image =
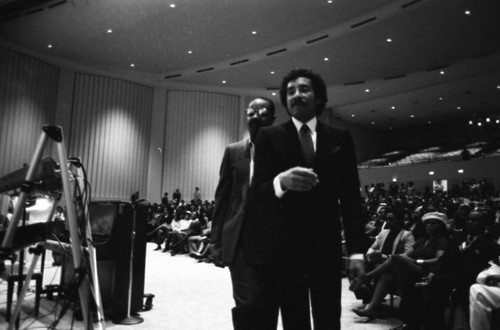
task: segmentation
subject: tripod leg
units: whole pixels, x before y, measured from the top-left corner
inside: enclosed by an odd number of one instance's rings
[[[30,265],[30,267],[26,276],[25,282],[16,302],[16,306],[12,315],[11,316],[8,328],[8,330],[14,329],[16,321],[19,315],[22,304],[34,272],[37,263],[43,250],[43,246],[38,244],[34,251],[34,256]]]

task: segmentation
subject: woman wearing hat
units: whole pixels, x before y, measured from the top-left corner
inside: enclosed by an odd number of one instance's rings
[[[430,212],[425,214],[422,218],[426,231],[426,236],[416,241],[410,251],[400,255],[393,255],[378,267],[371,271],[362,275],[352,284],[350,289],[354,291],[373,280],[378,279],[373,296],[369,304],[361,308],[352,309],[357,315],[366,317],[370,320],[377,317],[377,309],[385,295],[394,289],[394,286],[400,290],[402,298],[401,307],[404,310],[405,299],[412,299],[411,294],[407,297],[407,292],[413,292],[415,283],[419,281],[430,272],[440,256],[442,256],[449,243],[446,226],[448,218],[445,214],[437,212]]]

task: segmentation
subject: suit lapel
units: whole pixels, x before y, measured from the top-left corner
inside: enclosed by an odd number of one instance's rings
[[[235,164],[237,168],[237,172],[242,174],[241,175],[245,178],[247,178],[247,183],[250,175],[250,147],[249,140],[245,140],[243,144],[237,149],[235,156]]]

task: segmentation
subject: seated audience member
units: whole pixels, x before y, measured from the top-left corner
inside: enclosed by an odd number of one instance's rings
[[[406,298],[405,294],[409,287],[413,287],[415,283],[430,272],[440,256],[442,256],[448,245],[448,240],[446,226],[447,218],[445,214],[435,212],[431,212],[424,215],[422,219],[425,225],[427,235],[417,241],[409,251],[399,255],[393,255],[373,270],[359,276],[357,280],[352,284],[350,289],[354,291],[360,288],[373,280],[377,280],[374,293],[369,304],[361,308],[352,309],[356,314],[360,316],[368,317],[369,320],[377,317],[377,310],[381,302],[388,292],[395,286],[401,291],[402,299]]]
[[[490,267],[479,274],[477,278],[477,283],[472,285],[470,289],[469,301],[470,321],[470,330],[492,330],[492,313],[500,313],[500,266],[492,262]]]
[[[407,328],[418,328],[419,323],[423,323],[424,329],[445,329],[445,309],[448,305],[451,293],[458,302],[462,302],[463,306],[468,306],[469,290],[480,272],[487,267],[490,261],[496,259],[500,254],[500,247],[495,240],[486,234],[486,229],[491,223],[491,217],[487,212],[476,209],[470,213],[464,229],[465,238],[449,246],[434,268],[413,291],[413,304],[408,306],[406,311],[409,315]]]
[[[411,249],[415,242],[412,232],[403,229],[403,218],[404,216],[402,210],[388,208],[386,211],[386,224],[384,229],[376,237],[374,242],[365,255],[365,263],[366,267],[365,271],[371,270],[388,259],[390,255],[399,254],[407,252]],[[354,293],[358,299],[363,299],[364,302],[371,298],[371,294],[374,286],[367,283],[362,289],[354,292]]]
[[[190,256],[196,259],[200,259],[206,257],[208,253],[208,246],[210,241],[211,223],[206,216],[205,218],[206,226],[202,230],[199,235],[193,235],[188,238],[188,245]]]

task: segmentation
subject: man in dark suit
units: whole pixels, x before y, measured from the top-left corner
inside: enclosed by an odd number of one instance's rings
[[[272,125],[275,119],[275,109],[272,101],[263,97],[259,97],[250,102],[246,113],[249,138],[230,145],[226,148],[221,165],[219,182],[215,194],[215,205],[212,224],[211,235],[215,265],[219,267],[229,266],[233,289],[233,295],[236,305],[232,310],[234,330],[245,329],[261,330],[261,326],[255,323],[263,319],[256,314],[261,307],[259,283],[257,279],[257,271],[255,267],[246,264],[242,250],[242,230],[247,208],[247,200],[249,184],[253,171],[253,144],[260,128]],[[276,309],[275,317],[271,318],[270,328],[276,328],[278,313]]]
[[[312,71],[296,68],[283,79],[280,90],[280,99],[292,118],[287,122],[278,126],[261,129],[256,142],[254,175],[251,190],[261,210],[261,216],[245,219],[245,254],[249,263],[267,265],[271,276],[263,283],[267,299],[275,299],[280,306],[284,329],[310,330],[310,306],[312,310],[314,329],[340,329],[342,253],[342,231],[345,237],[347,251],[362,257],[365,246],[359,180],[354,145],[348,132],[328,125],[318,120],[317,115],[324,110],[327,100],[326,86],[321,77]],[[362,259],[350,264],[356,264],[359,271],[363,271]]]

